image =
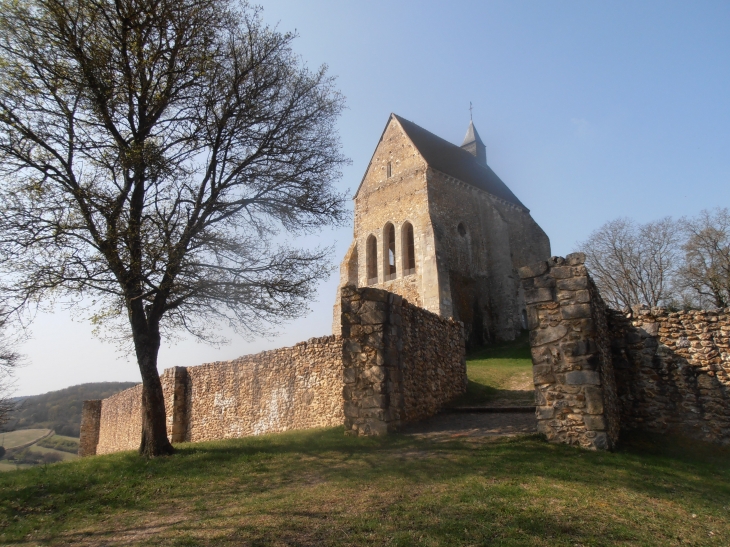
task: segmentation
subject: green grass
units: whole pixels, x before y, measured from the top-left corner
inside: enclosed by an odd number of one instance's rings
[[[32,441],[37,440],[48,434],[50,430],[46,429],[29,429],[25,430],[20,430],[4,433],[0,433],[0,442],[6,449],[20,446]]]
[[[0,474],[0,545],[142,545],[171,546],[307,545],[544,546],[724,546],[730,544],[730,452],[696,443],[672,445],[653,437],[631,437],[616,453],[595,453],[563,445],[551,445],[534,436],[508,439],[437,442],[396,435],[384,438],[347,438],[340,427],[182,446],[174,457],[146,461],[129,452]]]
[[[466,359],[468,380],[467,393],[454,402],[454,406],[534,406],[534,388],[532,380],[532,365],[528,338],[526,334],[514,341],[500,343],[469,352]]]
[[[10,471],[22,468],[26,468],[34,466],[33,460],[40,460],[43,455],[50,454],[57,460],[66,461],[77,459],[78,439],[70,437],[55,435],[43,438],[51,430],[36,429],[32,430],[19,430],[1,435],[5,437],[6,446],[11,443],[10,447],[17,447],[33,441],[39,441],[24,449],[15,449],[9,448],[6,453],[4,459],[0,460],[0,472]],[[26,453],[31,456],[30,460],[24,457]],[[44,465],[43,460],[37,464]]]
[[[74,460],[78,458],[78,454],[69,453],[68,451],[64,451],[46,447],[36,444],[37,445],[32,445],[29,449],[30,452],[40,454],[52,453],[56,454],[60,457],[65,461]]]
[[[72,454],[76,454],[78,452],[79,444],[79,439],[72,437],[58,435],[54,435],[46,438],[38,442],[36,446],[54,449],[54,450],[61,451]]]

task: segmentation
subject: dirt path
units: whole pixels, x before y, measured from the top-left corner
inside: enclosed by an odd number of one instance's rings
[[[418,437],[431,438],[484,437],[518,435],[535,433],[537,424],[534,412],[518,413],[491,413],[448,413],[440,414],[428,420],[408,426],[402,433]]]

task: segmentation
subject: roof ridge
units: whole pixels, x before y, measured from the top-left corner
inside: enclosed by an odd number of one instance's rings
[[[390,114],[398,121],[408,137],[414,145],[428,165],[437,170],[503,200],[511,203],[529,212],[529,210],[489,166],[479,162],[476,157],[469,152],[447,140],[396,114]]]

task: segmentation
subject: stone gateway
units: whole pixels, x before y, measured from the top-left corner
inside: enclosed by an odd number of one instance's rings
[[[409,302],[443,317],[464,322],[468,345],[479,345],[493,341],[514,339],[525,326],[525,304],[516,269],[550,257],[550,243],[546,234],[531,217],[528,209],[487,164],[486,148],[471,122],[462,146],[457,146],[392,113],[355,196],[354,238],[342,262],[340,288],[349,285],[378,287],[402,296]],[[337,297],[334,311],[333,332],[338,335],[340,327],[340,306]]]

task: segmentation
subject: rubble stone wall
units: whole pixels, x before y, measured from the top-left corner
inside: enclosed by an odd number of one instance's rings
[[[605,307],[584,265],[585,257],[582,253],[575,253],[564,258],[556,257],[519,270],[525,294],[532,352],[534,382],[536,390],[538,429],[548,440],[596,449],[611,449],[617,441],[619,433],[619,411],[605,315]]]
[[[161,376],[167,420],[167,432],[171,442],[198,441],[238,437],[290,430],[339,425],[344,421],[342,397],[342,341],[340,337],[330,336],[299,343],[295,346],[268,351],[226,362],[217,362],[194,367],[175,367],[165,370]],[[141,438],[141,384],[101,401],[98,422],[93,421],[93,408],[89,406],[87,425],[82,424],[82,435],[89,439],[84,455],[103,454],[139,448]],[[94,434],[98,440],[92,452]]]
[[[618,439],[620,430],[630,429],[679,434],[709,442],[730,444],[730,309],[712,311],[704,310],[673,312],[663,309],[634,309],[626,313],[608,309],[583,264],[584,256],[579,252],[562,259],[558,257],[520,270],[527,307],[536,391],[538,428],[550,440],[600,449],[611,448]]]
[[[139,384],[101,401],[100,421],[97,447],[95,453],[104,454],[135,449],[140,447],[142,422],[141,404],[142,396],[142,385]]]
[[[101,400],[88,400],[83,402],[81,420],[79,446],[78,455],[81,457],[95,455],[97,448],[99,438],[99,434],[101,414]]]
[[[342,338],[333,336],[309,339],[292,347],[268,351],[226,362],[217,362],[188,368],[188,404],[186,441],[192,442],[239,437],[291,430],[341,425],[344,421],[342,395]]]
[[[462,323],[443,318],[407,302],[399,295],[375,288],[357,288],[350,285],[341,288],[342,332],[345,339],[343,347],[345,431],[352,435],[379,435],[398,430],[403,424],[430,417],[442,409],[444,405],[466,390],[465,342]]]
[[[463,324],[446,319],[406,302],[401,296],[379,289],[345,286],[343,290],[343,335],[314,338],[293,346],[242,357],[231,361],[167,369],[161,376],[167,419],[167,431],[171,442],[192,442],[239,437],[291,430],[343,425],[353,434],[376,434],[394,430],[402,424],[431,416],[466,389]],[[94,418],[91,401],[82,430],[82,438],[87,439],[84,455],[101,454],[138,448],[141,436],[141,388],[141,384],[99,402],[98,419]]]
[[[621,406],[622,427],[665,433],[675,433],[710,442],[730,444],[730,310],[669,312],[663,309],[636,309],[628,313],[612,311],[609,316],[614,362]]]

